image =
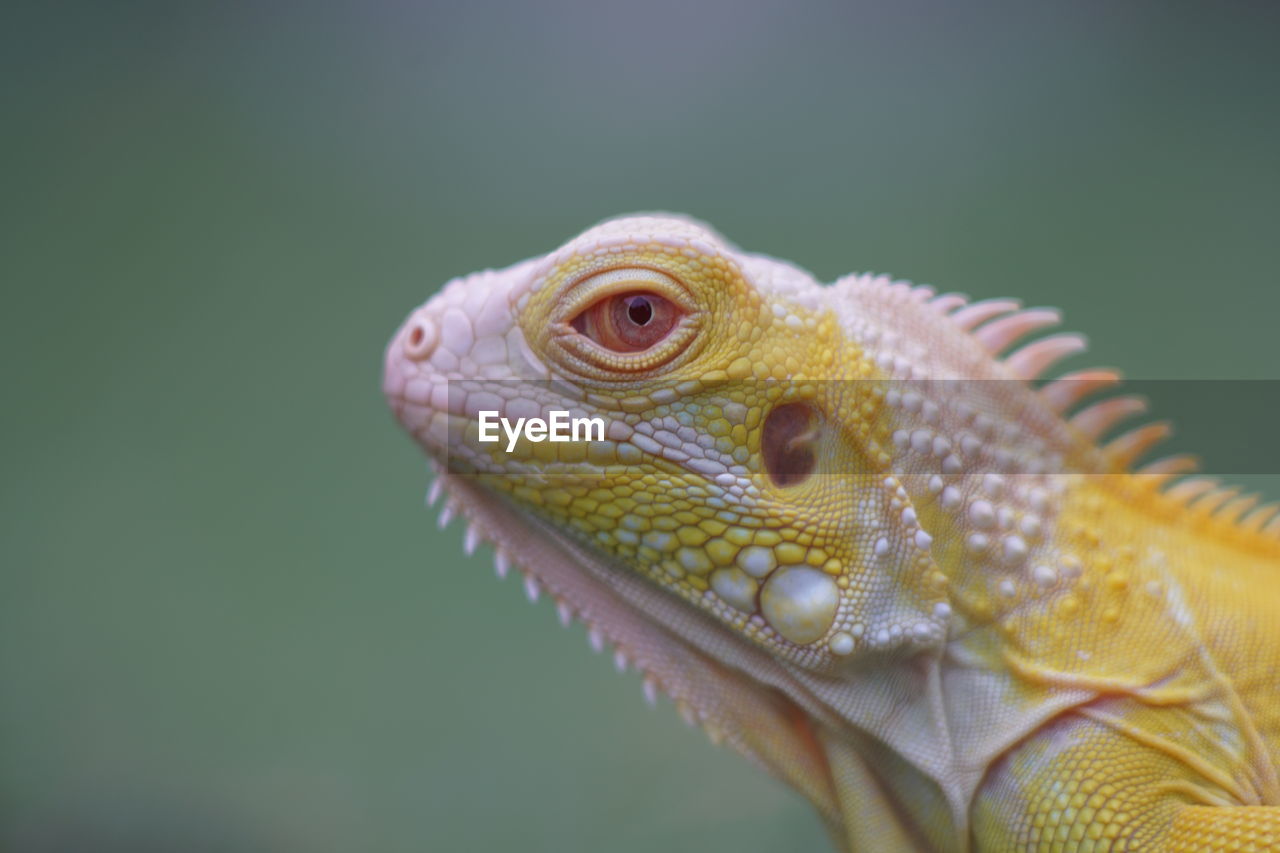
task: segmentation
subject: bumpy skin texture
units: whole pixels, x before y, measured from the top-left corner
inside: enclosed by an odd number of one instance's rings
[[[1021,311],[1008,299],[976,303],[882,278],[852,275],[825,287],[794,265],[739,251],[705,226],[682,217],[654,216],[606,221],[543,258],[454,280],[407,319],[387,348],[384,387],[392,409],[440,469],[432,497],[449,492],[445,513],[468,517],[467,548],[491,541],[500,573],[515,562],[532,597],[549,591],[564,617],[587,622],[594,644],[611,643],[620,664],[631,663],[711,733],[769,768],[810,798],[842,850],[1280,850],[1280,517],[1270,508],[1186,474],[1186,460],[1168,459],[1132,472],[1132,462],[1164,434],[1161,425],[1140,427],[1101,446],[1096,439],[1141,405],[1125,397],[1090,404],[1086,396],[1117,381],[1110,371],[1085,371],[1034,388],[1027,382],[1084,345],[1078,335],[1049,335],[1005,354],[1020,338],[1056,322],[1054,311]],[[583,313],[633,293],[656,295],[680,317],[668,334],[646,348],[624,352],[596,341]],[[555,408],[606,421],[606,438],[590,442],[477,442],[478,411],[542,417]],[[795,476],[778,476],[782,458]]]

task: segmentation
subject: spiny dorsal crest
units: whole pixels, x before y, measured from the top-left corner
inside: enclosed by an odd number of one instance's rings
[[[1220,483],[1217,479],[1194,475],[1199,463],[1194,457],[1179,453],[1140,465],[1135,464],[1157,444],[1171,435],[1172,427],[1162,420],[1133,427],[1103,442],[1104,437],[1123,422],[1147,411],[1147,401],[1135,395],[1099,397],[1121,384],[1121,373],[1108,367],[1073,371],[1043,382],[1037,392],[1049,409],[1062,417],[1082,441],[1097,447],[1109,471],[1133,473],[1154,492],[1160,492],[1169,507],[1184,509],[1215,527],[1222,534],[1270,546],[1280,542],[1280,503],[1260,504],[1260,497]],[[1030,383],[1046,379],[1052,366],[1087,349],[1086,339],[1077,333],[1056,333],[1013,347],[1028,336],[1059,324],[1061,318],[1058,310],[1046,308],[1023,309],[1017,300],[1000,298],[971,302],[960,293],[935,294],[929,286],[914,287],[912,293],[969,335],[1003,366],[1011,377]]]

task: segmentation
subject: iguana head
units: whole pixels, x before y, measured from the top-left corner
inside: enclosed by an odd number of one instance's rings
[[[780,773],[818,807],[838,837],[867,817],[863,788],[844,777],[874,767],[925,828],[965,827],[973,794],[992,761],[1033,727],[1091,696],[1096,685],[1153,683],[1188,655],[1178,642],[1143,660],[1150,678],[1133,680],[1132,642],[1110,642],[1116,631],[1185,625],[1179,598],[1169,621],[1162,554],[1146,552],[1144,595],[1131,594],[1139,553],[1112,521],[1113,508],[1132,503],[1165,520],[1208,492],[1198,523],[1243,542],[1271,517],[1266,510],[1233,527],[1253,503],[1200,481],[1159,489],[1190,466],[1177,456],[1130,472],[1131,464],[1168,431],[1153,423],[1098,445],[1096,439],[1142,406],[1134,397],[1112,397],[1063,414],[1118,377],[1112,371],[1084,371],[1033,388],[1026,382],[1084,346],[1077,335],[1045,336],[1003,356],[1021,338],[1058,320],[1051,309],[1019,310],[1009,299],[978,302],[872,276],[850,276],[824,287],[794,265],[738,251],[703,225],[678,217],[633,217],[602,223],[543,258],[455,280],[411,315],[387,347],[384,386],[393,410],[433,460],[449,499],[444,515],[466,515],[468,550],[482,539],[493,543],[500,572],[513,561],[525,574],[530,596],[548,589],[565,619],[581,618],[598,646],[606,640],[703,725]],[[597,434],[538,441],[557,424],[598,424]],[[1068,673],[1070,689],[1058,689],[1046,673]],[[1085,487],[1083,481],[1114,473],[1117,480]]]
[[[837,833],[846,819],[835,774],[856,739],[869,736],[949,792],[974,784],[999,745],[987,737],[951,737],[967,697],[1003,696],[1030,721],[1039,711],[1001,663],[1004,642],[1048,643],[1058,628],[1053,609],[1026,606],[1078,581],[1080,561],[1049,546],[1065,474],[1120,471],[1164,433],[1157,424],[1126,434],[1100,449],[1091,440],[1136,408],[1131,398],[1104,399],[1065,421],[1062,412],[1118,378],[1110,371],[1082,372],[1033,389],[1025,382],[1084,346],[1078,335],[1044,336],[1000,358],[1020,338],[1058,320],[1053,310],[1022,310],[1011,300],[976,302],[880,277],[851,275],[825,287],[794,265],[739,251],[699,222],[666,216],[620,218],[593,228],[547,256],[454,280],[408,318],[387,347],[384,388],[397,417],[427,451],[439,474],[430,496],[450,495],[441,519],[466,515],[468,551],[482,540],[492,543],[500,575],[512,562],[524,572],[530,597],[549,590],[564,621],[585,621],[594,645],[612,642],[619,664],[633,663],[705,728],[778,772],[812,801]],[[512,440],[492,422],[556,421],[600,424],[591,440],[537,441],[523,429]],[[1062,540],[1093,548],[1093,508],[1084,506]],[[1154,465],[1157,481],[1180,468]],[[963,794],[949,806],[963,816]]]
[[[580,614],[603,606],[588,596],[581,597],[530,554],[529,540],[555,542],[558,571],[568,562],[626,599],[658,630],[704,644],[718,641],[692,627],[709,617],[738,639],[792,666],[829,672],[868,652],[938,645],[949,615],[945,578],[932,562],[930,540],[891,467],[893,422],[885,416],[885,370],[847,336],[814,278],[790,264],[736,251],[712,230],[682,217],[634,217],[605,222],[543,258],[455,280],[408,318],[387,349],[385,389],[395,413],[441,467],[455,497],[484,539],[523,530],[502,551]],[[559,410],[563,421],[597,418],[604,434],[590,441],[510,440],[496,418],[551,420]],[[498,441],[480,441],[482,412],[490,435]],[[610,636],[610,620],[595,618],[598,629]],[[633,580],[640,580],[650,592],[635,593]]]

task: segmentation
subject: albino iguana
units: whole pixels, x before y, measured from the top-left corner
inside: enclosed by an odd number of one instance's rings
[[[1134,398],[1084,399],[1118,381],[1111,371],[1086,371],[1034,385],[1055,362],[1084,348],[1077,335],[1050,335],[1005,354],[1021,338],[1057,322],[1053,310],[1021,310],[1009,299],[976,302],[881,277],[851,275],[825,287],[795,265],[737,250],[712,230],[684,217],[618,218],[591,229],[545,257],[457,279],[410,315],[387,348],[384,388],[396,416],[433,459],[449,512],[467,517],[467,547],[491,541],[501,571],[514,562],[532,595],[546,589],[566,618],[579,618],[711,733],[770,768],[812,801],[840,848],[861,851],[1280,850],[1280,518],[1276,508],[1186,474],[1191,463],[1174,457],[1131,470],[1165,428],[1149,424],[1100,445],[1097,439],[1141,406]],[[559,442],[519,418],[551,420],[557,410],[604,432]],[[498,441],[481,441],[480,415],[509,419]]]

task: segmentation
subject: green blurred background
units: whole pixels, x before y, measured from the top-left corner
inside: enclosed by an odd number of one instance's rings
[[[588,652],[581,627],[560,631],[549,603],[528,607],[517,583],[496,584],[485,556],[463,559],[458,528],[440,532],[422,506],[426,465],[386,411],[379,392],[380,351],[399,320],[451,276],[544,252],[606,215],[665,208],[702,216],[744,247],[796,260],[824,279],[871,268],[972,293],[1058,305],[1094,342],[1092,358],[1143,377],[1276,377],[1280,252],[1280,17],[1275,3],[655,3],[9,4],[0,27],[4,132],[0,561],[0,848],[19,851],[824,850],[823,833],[805,802],[683,724],[668,705],[646,708],[638,680]],[[1277,479],[1255,478],[1276,497]]]

